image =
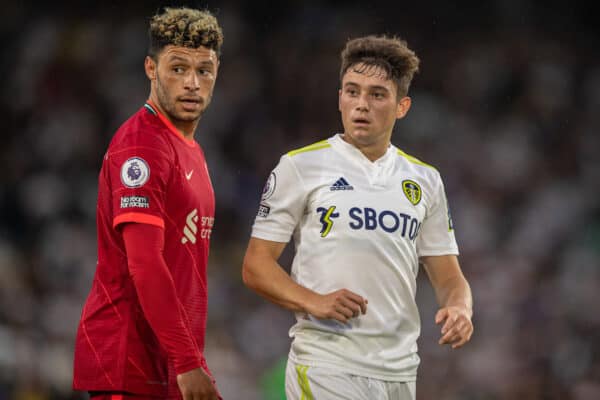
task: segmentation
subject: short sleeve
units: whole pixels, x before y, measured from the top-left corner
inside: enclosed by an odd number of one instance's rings
[[[164,228],[165,195],[170,178],[171,170],[173,164],[165,150],[151,146],[136,145],[123,147],[115,151],[109,152],[105,161],[108,167],[108,183],[112,201],[112,226],[116,227],[123,223],[131,222],[146,223]]]
[[[284,155],[277,166],[271,173],[264,187],[258,212],[252,230],[252,237],[273,241],[287,243],[302,217],[304,212],[306,195],[301,178],[289,155]]]
[[[433,196],[432,204],[422,224],[417,242],[417,253],[419,257],[426,256],[451,255],[451,254],[458,255],[459,252],[455,237],[447,199],[445,194],[444,185],[438,174],[437,184]]]

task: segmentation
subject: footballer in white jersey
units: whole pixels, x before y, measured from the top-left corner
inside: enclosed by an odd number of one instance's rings
[[[443,184],[437,170],[410,156],[391,144],[391,136],[396,120],[403,118],[410,108],[411,100],[407,95],[412,76],[418,70],[419,60],[401,39],[382,36],[369,36],[348,41],[342,53],[338,107],[344,128],[343,133],[284,155],[269,177],[263,193],[242,268],[244,283],[267,299],[296,313],[297,322],[289,332],[293,338],[286,375],[286,395],[289,400],[334,400],[341,399],[414,400],[419,360],[416,343],[420,330],[420,318],[415,300],[416,279],[420,264],[424,265],[440,306],[434,321],[442,326],[439,344],[459,348],[469,341],[473,331],[471,290],[458,264],[458,251]],[[287,242],[294,239],[295,253],[290,276],[277,262]]]
[[[415,298],[419,256],[458,254],[442,182],[437,170],[407,155],[393,145],[389,146],[384,156],[372,163],[356,148],[336,135],[329,139],[284,155],[269,178],[252,231],[253,237],[271,241],[287,243],[293,235],[296,250],[291,273],[298,284],[322,294],[346,288],[368,299],[370,312],[345,323],[333,320],[322,320],[302,312],[296,313],[297,321],[290,333],[294,338],[289,358],[300,364],[332,367],[358,375],[393,381],[415,379],[418,362],[416,340],[419,336],[420,322]]]

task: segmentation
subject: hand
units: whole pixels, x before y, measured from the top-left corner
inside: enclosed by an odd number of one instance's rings
[[[440,345],[447,344],[451,344],[453,349],[459,348],[469,341],[473,332],[473,325],[471,321],[472,311],[466,307],[460,306],[449,306],[440,309],[435,316],[435,323],[439,325],[440,323],[445,322],[441,329],[442,338],[438,341]]]
[[[357,317],[361,314],[366,314],[368,301],[361,296],[346,289],[341,289],[326,295],[316,294],[309,299],[304,307],[308,313],[318,318],[325,319],[331,319],[346,323],[350,318]]]
[[[197,368],[177,375],[177,382],[184,400],[218,400],[219,397],[210,377],[206,374],[202,368]]]

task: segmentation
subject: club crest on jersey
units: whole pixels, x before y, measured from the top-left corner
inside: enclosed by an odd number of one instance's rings
[[[268,199],[271,197],[275,190],[276,184],[276,174],[272,171],[263,189],[261,200],[263,201]]]
[[[402,185],[403,191],[407,198],[413,205],[417,205],[420,201],[422,196],[422,192],[420,186],[415,182],[411,180],[403,180]]]
[[[148,180],[150,175],[150,170],[148,165],[145,160],[139,157],[132,157],[125,161],[122,166],[120,175],[122,183],[127,187],[131,188],[135,188],[143,186]]]

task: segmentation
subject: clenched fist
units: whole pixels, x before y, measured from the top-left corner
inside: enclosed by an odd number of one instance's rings
[[[346,323],[349,319],[354,318],[366,313],[368,300],[359,295],[346,289],[341,289],[324,295],[315,294],[309,298],[304,307],[308,313],[318,318],[325,319],[331,319]]]

